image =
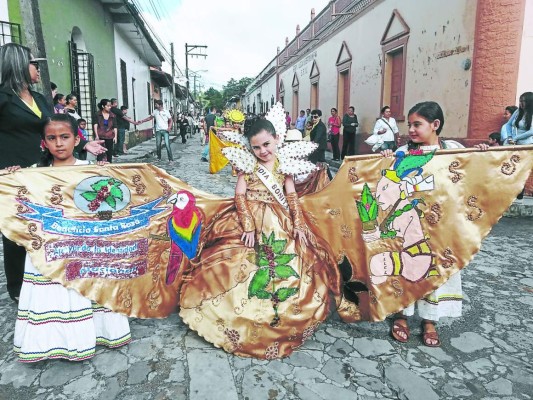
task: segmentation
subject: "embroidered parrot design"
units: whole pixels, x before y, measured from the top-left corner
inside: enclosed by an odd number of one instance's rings
[[[186,190],[182,190],[169,197],[167,204],[173,204],[172,211],[167,222],[167,231],[171,241],[171,245],[166,277],[166,284],[169,285],[173,283],[178,273],[184,254],[190,259],[195,257],[199,240],[202,225],[201,214],[199,210],[196,206],[196,200],[193,194]]]

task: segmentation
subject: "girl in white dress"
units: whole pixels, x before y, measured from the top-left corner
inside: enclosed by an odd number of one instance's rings
[[[462,295],[461,272],[453,275],[441,286],[434,291],[396,315],[392,326],[391,335],[398,341],[404,343],[409,339],[410,333],[406,317],[414,315],[416,307],[422,320],[423,344],[432,348],[440,346],[441,342],[436,329],[436,322],[443,317],[460,317],[462,313]],[[409,112],[408,117],[409,134],[410,140],[406,145],[400,147],[396,150],[406,153],[415,150],[425,152],[441,149],[455,149],[464,147],[461,143],[451,140],[441,140],[439,135],[444,125],[444,116],[441,108],[437,102],[427,101],[416,104]],[[394,154],[392,150],[388,149],[381,152],[382,155],[389,157]],[[474,146],[486,151],[489,146]]]
[[[24,279],[20,296],[14,339],[14,350],[21,362],[31,362],[59,358],[74,361],[80,361],[94,356],[96,344],[111,347],[118,347],[131,342],[131,334],[127,317],[112,312],[84,297],[78,293],[46,278],[32,264],[30,257],[26,255]],[[44,144],[46,148],[41,166],[58,167],[72,165],[88,165],[89,161],[78,160],[73,156],[74,148],[79,141],[76,122],[67,115],[58,114],[51,117],[44,127]],[[20,167],[12,167],[7,170],[13,172]]]

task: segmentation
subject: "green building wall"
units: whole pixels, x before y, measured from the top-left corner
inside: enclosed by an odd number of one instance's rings
[[[114,31],[111,15],[105,11],[100,1],[94,0],[39,0],[40,14],[50,74],[50,80],[57,84],[59,92],[66,94],[71,91],[71,87],[69,47],[68,43],[71,39],[74,27],[79,28],[86,46],[86,51],[92,54],[94,58],[94,70],[96,95],[97,99],[104,98],[116,97],[117,85],[115,66]]]

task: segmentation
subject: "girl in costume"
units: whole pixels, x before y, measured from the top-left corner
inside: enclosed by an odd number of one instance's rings
[[[111,347],[118,347],[131,342],[131,335],[127,317],[115,313],[82,296],[72,289],[67,289],[59,283],[53,282],[42,275],[34,266],[28,254],[26,254],[24,277],[20,298],[14,338],[14,350],[21,362],[33,362],[49,359],[61,358],[73,361],[80,361],[94,356],[96,344]],[[57,167],[75,165],[88,165],[89,161],[78,160],[73,156],[74,148],[80,141],[77,124],[69,115],[56,114],[44,125],[44,143],[46,147],[40,166]],[[9,172],[15,171],[19,167],[10,167]]]
[[[400,342],[405,343],[409,339],[410,333],[406,317],[414,315],[415,305],[418,310],[418,314],[422,318],[423,342],[428,347],[438,347],[441,343],[435,327],[436,322],[442,317],[460,317],[462,312],[462,297],[461,274],[457,273],[449,278],[447,282],[430,294],[403,310],[403,312],[395,316],[391,332],[393,338]],[[410,109],[408,116],[409,135],[410,139],[407,144],[398,148],[397,153],[428,153],[440,149],[449,149],[464,148],[461,144],[452,140],[440,140],[439,135],[444,125],[444,117],[441,107],[436,102],[428,101],[417,104]],[[414,276],[411,280],[418,280],[427,273],[431,274],[433,261],[430,249],[424,254],[424,248],[420,247],[419,256],[427,258],[427,268]],[[374,261],[371,265],[371,272],[376,276],[379,269]],[[388,149],[380,153],[388,158],[394,154],[392,150]],[[387,268],[383,268],[383,275],[389,275],[393,273],[392,261],[390,267],[386,273]],[[414,231],[413,238],[423,239],[422,235]],[[409,249],[405,249],[400,255],[409,253]],[[409,213],[416,213],[414,207]],[[390,181],[390,187],[394,186],[394,182]],[[416,226],[410,228],[416,230]],[[379,276],[373,279],[379,280]]]
[[[189,326],[210,342],[236,355],[270,359],[287,356],[313,334],[316,328],[328,315],[332,288],[338,288],[340,279],[334,261],[329,260],[323,245],[309,233],[294,187],[293,175],[314,171],[316,167],[303,159],[317,146],[308,142],[295,142],[283,146],[285,131],[284,111],[279,103],[268,112],[267,120],[258,120],[244,136],[237,133],[225,132],[225,138],[240,146],[223,148],[224,154],[240,172],[236,187],[234,207],[215,217],[202,233],[198,251],[199,256],[190,261],[191,267],[180,295],[180,315]]]

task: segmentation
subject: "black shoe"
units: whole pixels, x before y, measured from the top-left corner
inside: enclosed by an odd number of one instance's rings
[[[14,296],[10,295],[10,297],[17,305],[19,302],[19,296]]]
[[[207,158],[203,157],[202,156],[201,161],[206,162],[208,162]]]
[[[184,144],[188,141],[185,139],[184,139],[182,140],[182,144]]]

